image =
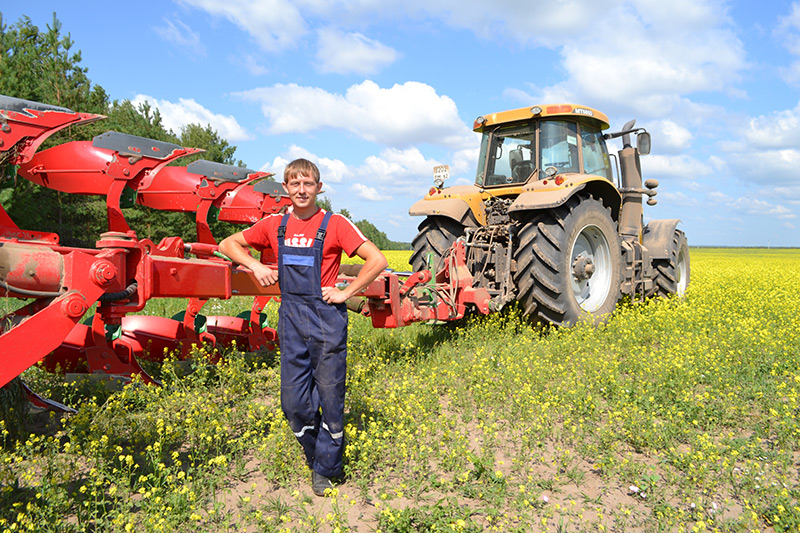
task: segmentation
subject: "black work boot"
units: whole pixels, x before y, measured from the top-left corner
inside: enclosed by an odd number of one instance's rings
[[[312,470],[312,490],[316,496],[325,496],[326,489],[333,489],[334,487],[329,477],[327,477]]]

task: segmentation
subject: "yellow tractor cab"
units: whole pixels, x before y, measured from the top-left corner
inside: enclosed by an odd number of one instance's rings
[[[609,128],[608,118],[602,113],[592,108],[563,104],[517,109],[479,117],[475,121],[473,130],[482,134],[482,139],[475,186],[488,188],[521,185],[531,180],[544,180],[548,175],[569,174],[591,174],[600,176],[610,181],[612,177],[611,165],[602,130]]]

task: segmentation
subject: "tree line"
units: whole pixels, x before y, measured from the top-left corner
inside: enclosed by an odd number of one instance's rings
[[[81,54],[68,34],[62,34],[62,25],[55,14],[45,30],[40,30],[26,15],[12,25],[6,25],[0,11],[0,94],[65,107],[76,111],[106,115],[105,120],[65,129],[48,139],[41,149],[76,140],[90,140],[95,136],[110,130],[206,150],[200,155],[181,158],[175,163],[182,166],[200,158],[231,165],[245,166],[235,155],[236,147],[220,136],[211,125],[189,124],[176,133],[164,127],[160,112],[145,103],[135,106],[128,100],[113,100],[100,85],[92,83],[88,76],[88,69],[81,65]],[[105,200],[99,197],[64,193],[43,187],[15,177],[10,169],[6,169],[7,176],[0,176],[0,202],[20,228],[57,233],[65,246],[93,247],[96,240],[107,228]],[[166,236],[179,236],[188,241],[195,239],[194,214],[157,211],[139,205],[124,210],[126,218],[139,237],[157,241]],[[363,220],[354,222],[380,249],[409,249],[409,244],[392,242],[370,222]],[[211,222],[212,233],[219,239],[242,228],[229,223]],[[322,206],[332,211],[329,198],[322,198]],[[345,208],[339,212],[351,219]]]

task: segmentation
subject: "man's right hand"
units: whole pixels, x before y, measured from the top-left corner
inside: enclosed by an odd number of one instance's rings
[[[275,284],[278,280],[278,272],[261,263],[252,265],[252,270],[254,275],[260,284],[264,287]]]
[[[278,275],[277,271],[270,268],[262,263],[257,259],[250,255],[248,248],[248,244],[242,232],[240,231],[222,240],[219,245],[219,251],[236,263],[244,267],[252,270],[255,278],[264,287],[277,283]]]

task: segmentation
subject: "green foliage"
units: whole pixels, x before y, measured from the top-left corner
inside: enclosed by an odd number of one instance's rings
[[[99,86],[92,87],[85,68],[80,66],[81,54],[72,50],[74,44],[69,35],[61,35],[61,24],[54,15],[46,31],[40,31],[26,16],[9,28],[0,15],[0,93],[92,113],[106,114],[108,102],[106,92]],[[20,227],[58,233],[65,245],[91,246],[99,233],[97,221],[106,219],[101,202],[97,199],[65,194],[37,186],[22,179],[17,179],[13,190],[4,194],[4,206]],[[45,147],[60,142],[89,139],[97,132],[96,125],[68,128],[49,140]]]
[[[374,224],[366,220],[355,221],[355,224],[367,238],[375,244],[380,250],[410,250],[411,248],[410,243],[391,241],[384,232],[380,231]]]
[[[178,160],[173,164],[186,165],[198,158],[229,164],[243,166],[234,156],[235,149],[211,127],[191,124],[183,128],[179,136],[165,129],[159,111],[144,103],[137,107],[127,100],[110,102],[104,88],[90,83],[86,68],[80,66],[81,54],[72,50],[74,44],[69,35],[61,35],[62,26],[55,15],[45,31],[40,31],[26,16],[11,27],[5,25],[0,15],[0,94],[66,107],[74,110],[106,115],[106,120],[67,129],[48,140],[43,148],[74,140],[88,140],[105,131],[114,131],[206,150],[202,154]],[[59,234],[62,244],[69,246],[93,247],[100,234],[107,230],[105,198],[66,194],[36,185],[23,179],[16,179],[13,189],[3,191],[0,199],[12,218],[20,227]],[[179,236],[189,241],[195,240],[194,214],[158,212],[142,206],[126,210],[126,220],[139,236],[157,241],[168,236]],[[215,222],[211,225],[213,233],[223,237],[239,229],[232,224]]]
[[[159,110],[151,107],[146,101],[137,107],[127,99],[120,102],[116,100],[108,107],[108,119],[98,123],[98,127],[102,127],[102,132],[109,131],[115,131],[161,141],[179,144],[179,140],[170,132],[165,130]]]
[[[331,201],[327,196],[317,196],[315,203],[317,207],[325,210],[333,213],[333,209]]]
[[[355,225],[359,228],[366,238],[373,242],[380,250],[389,249],[389,240],[384,233],[378,230],[373,224],[366,220],[355,221]]]
[[[0,449],[10,444],[12,445],[25,434],[26,419],[25,414],[27,409],[25,395],[20,378],[15,378],[3,387],[0,387]]]
[[[103,112],[107,103],[105,92],[99,87],[92,87],[85,68],[80,66],[81,52],[72,52],[73,42],[68,33],[65,37],[61,33],[62,25],[55,16],[45,32],[40,31],[27,16],[23,16],[17,23],[10,27],[6,26],[0,13],[0,93],[17,97],[88,112]]]
[[[366,220],[361,220],[354,223],[364,235],[368,239],[376,245],[380,250],[411,250],[410,243],[397,242],[389,240],[384,232],[380,231],[375,225]],[[316,205],[321,208],[327,211],[334,212],[331,200],[325,196],[318,196],[316,200]],[[341,209],[339,213],[352,221],[352,216],[348,209]]]
[[[445,532],[458,531],[478,533],[484,529],[476,523],[471,518],[475,511],[467,506],[460,506],[457,501],[448,502],[443,499],[433,505],[424,505],[395,511],[391,509],[386,509],[381,513],[379,522],[380,530],[389,533]]]
[[[180,160],[180,165],[186,165],[197,159],[204,159],[230,165],[245,167],[244,163],[233,156],[237,148],[228,144],[227,140],[223,139],[210,125],[203,127],[198,124],[190,124],[183,127],[179,140],[179,144],[188,147],[200,148],[206,151],[196,156],[191,156]]]

